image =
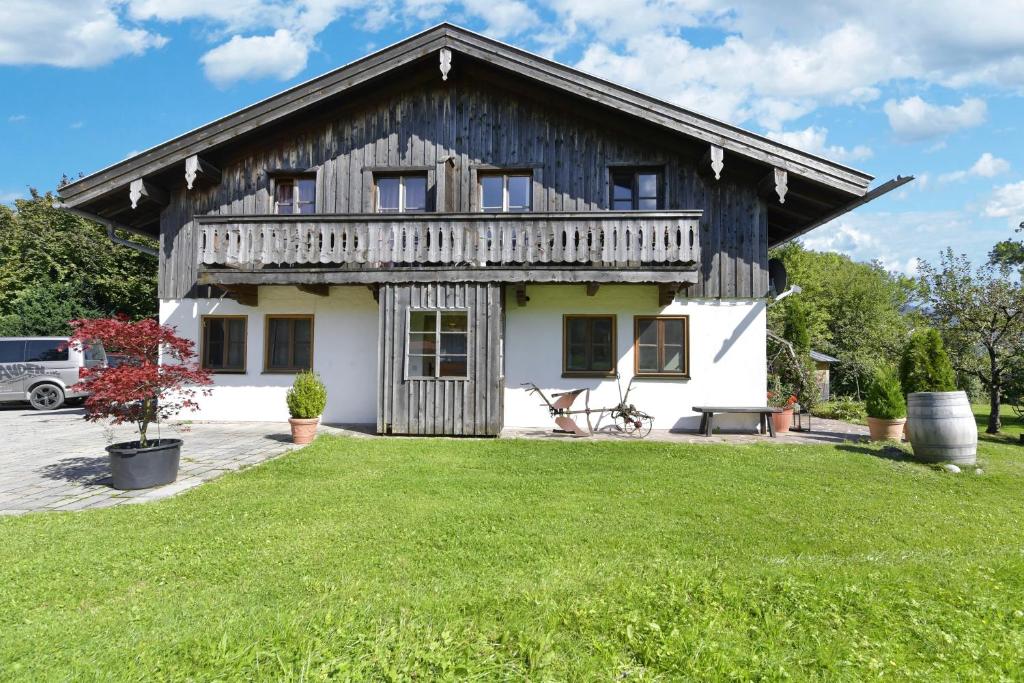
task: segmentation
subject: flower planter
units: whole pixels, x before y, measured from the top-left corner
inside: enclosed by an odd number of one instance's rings
[[[291,426],[292,439],[293,443],[301,445],[311,443],[315,438],[320,417],[307,419],[299,418],[289,418],[289,422]]]
[[[140,449],[138,441],[118,443],[107,447],[114,488],[121,490],[143,489],[173,483],[177,478],[182,440],[178,439],[158,439],[149,441],[147,447]]]
[[[773,413],[771,417],[776,434],[789,432],[793,417],[794,409],[791,407],[783,409],[781,413]]]
[[[949,392],[915,392],[908,395],[908,433],[915,459],[925,462],[950,462],[960,465],[976,463],[977,438],[977,425],[965,391]]]
[[[904,426],[907,418],[889,419],[867,417],[871,441],[885,441],[890,440],[897,441],[901,441],[903,437]]]

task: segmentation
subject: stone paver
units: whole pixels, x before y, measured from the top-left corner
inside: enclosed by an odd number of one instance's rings
[[[203,423],[162,425],[163,437],[182,438],[184,442],[178,480],[166,486],[136,491],[119,491],[111,487],[107,455],[104,449],[107,444],[136,439],[138,434],[129,426],[113,428],[84,421],[82,408],[69,408],[48,412],[39,412],[23,406],[0,406],[0,515],[49,510],[69,511],[110,507],[118,504],[143,503],[175,495],[229,472],[253,466],[293,449],[287,423]],[[352,431],[321,425],[321,433],[358,434]]]
[[[146,490],[118,491],[110,487],[108,462],[104,447],[109,443],[132,440],[137,436],[130,427],[111,428],[82,420],[83,410],[72,408],[43,413],[22,407],[0,407],[0,515],[49,510],[71,511],[143,503],[176,495],[224,474],[255,465],[292,450],[287,423],[203,423],[163,425],[162,435],[184,440],[178,481],[166,486]],[[812,432],[791,432],[773,440],[757,434],[717,433],[710,437],[682,432],[654,430],[647,440],[681,443],[837,443],[866,440],[867,428],[842,422],[814,418]],[[506,429],[503,438],[538,438],[571,439],[575,437],[552,434],[550,430]],[[320,432],[367,437],[366,432],[321,425]],[[633,439],[601,432],[595,439],[629,440]]]

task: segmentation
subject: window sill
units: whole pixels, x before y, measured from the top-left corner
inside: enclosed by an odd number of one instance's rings
[[[561,375],[562,378],[603,378],[601,379],[615,378],[615,372],[571,372],[563,371]]]
[[[206,368],[202,368],[211,374],[218,375],[243,375],[247,374],[247,370],[218,370]]]
[[[296,368],[298,369],[278,370],[265,370],[260,373],[263,375],[294,375],[303,372],[313,370],[310,368]]]
[[[638,373],[633,375],[633,379],[643,380],[647,379],[656,380],[664,380],[668,379],[683,380],[688,380],[692,378],[689,374],[671,373]]]

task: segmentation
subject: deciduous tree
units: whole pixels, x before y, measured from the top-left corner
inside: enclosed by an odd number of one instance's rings
[[[1001,429],[1000,410],[1002,394],[1013,367],[1024,353],[1024,288],[1014,276],[1008,264],[986,264],[975,268],[965,255],[955,255],[951,249],[946,249],[935,266],[924,261],[920,266],[924,302],[929,315],[945,337],[955,368],[977,376],[989,394],[990,411],[987,432],[996,433]]]

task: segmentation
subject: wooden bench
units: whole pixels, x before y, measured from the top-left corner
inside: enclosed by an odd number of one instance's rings
[[[776,435],[771,415],[776,413],[780,413],[784,410],[779,407],[760,406],[756,407],[695,406],[693,406],[692,411],[702,413],[701,425],[697,433],[702,433],[706,436],[711,436],[713,429],[713,422],[715,414],[759,414],[759,425],[762,433],[767,432],[773,439]]]

